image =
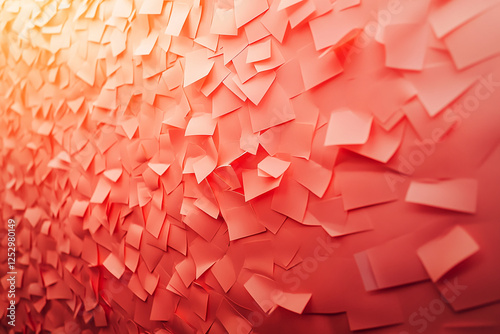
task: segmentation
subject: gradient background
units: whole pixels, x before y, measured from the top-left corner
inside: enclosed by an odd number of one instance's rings
[[[417,333],[500,333],[500,172],[500,19],[500,1],[434,0],[183,0],[49,1],[9,0],[0,2],[0,214],[1,333],[339,333],[400,334]],[[7,223],[16,220],[16,327],[8,326]]]

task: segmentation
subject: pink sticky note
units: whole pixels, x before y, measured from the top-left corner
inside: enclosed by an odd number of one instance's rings
[[[207,177],[215,168],[217,164],[216,158],[209,156],[211,155],[207,155],[197,161],[193,164],[193,168],[196,178],[197,182],[199,183]]]
[[[390,131],[386,131],[380,126],[375,123],[372,126],[369,137],[366,143],[361,145],[347,145],[343,147],[359,154],[384,163],[388,162],[394,155],[399,147],[403,137],[405,129],[405,124],[401,123]]]
[[[433,117],[471,86],[478,78],[471,73],[466,71],[459,72],[452,64],[446,63],[437,63],[425,67],[421,72],[404,72],[405,79],[409,80],[417,90],[418,97],[424,106],[429,115]]]
[[[498,5],[487,10],[482,14],[472,20],[449,34],[448,36],[444,37],[444,41],[451,54],[455,64],[458,69],[462,69],[500,53],[500,46],[496,42],[500,37],[500,33],[498,27],[498,18],[500,14],[500,6]]]
[[[445,235],[434,239],[428,242],[418,249],[417,253],[433,282],[435,282],[455,266],[479,251],[479,246],[473,238],[460,226],[456,226]]]
[[[293,160],[293,178],[317,196],[322,197],[326,191],[331,179],[332,175],[332,171],[325,168],[319,164],[312,160],[308,160],[299,158]]]
[[[429,31],[429,27],[415,24],[396,24],[392,25],[388,25],[384,30],[384,41],[386,53],[386,67],[409,70],[422,70],[424,63],[424,58],[426,53]]]
[[[361,0],[337,0],[334,4],[335,11],[342,11],[342,10],[350,8],[360,4]]]
[[[264,158],[258,165],[258,169],[275,178],[276,178],[282,175],[288,168],[290,166],[290,162],[281,160],[280,159],[268,156],[269,157]]]
[[[250,105],[249,108],[249,113],[252,133],[264,130],[277,125],[285,123],[291,120],[295,119],[295,114],[292,106],[283,89],[278,84],[273,84],[258,106]]]
[[[349,210],[366,206],[393,201],[398,198],[398,194],[392,189],[387,181],[387,177],[394,176],[389,172],[375,171],[362,171],[348,170],[347,168],[335,169],[336,175],[335,177],[341,191],[345,209]]]
[[[251,170],[245,170],[242,172],[243,186],[245,193],[245,201],[248,201],[273,189],[279,186],[281,181],[281,177],[276,178],[262,177],[258,175],[257,169],[253,169]]]
[[[93,194],[90,200],[90,203],[103,203],[106,198],[110,192],[111,190],[111,184],[104,178],[100,178],[97,184]]]
[[[138,127],[138,122],[136,118],[134,117],[132,118],[128,118],[130,119],[121,122],[121,125],[127,136],[130,140],[133,137]]]
[[[331,113],[325,141],[325,145],[347,145],[362,144],[366,143],[370,134],[371,124],[372,126],[373,117],[360,112],[354,112],[348,109],[341,109]]]
[[[339,11],[332,11],[326,14],[316,18],[310,21],[309,24],[313,38],[316,50],[324,49],[324,48],[338,44],[351,33],[359,29],[363,28],[366,18],[361,14],[362,10],[361,8],[350,8],[350,9],[338,12]]]
[[[271,35],[270,33],[264,26],[260,20],[253,20],[244,26],[245,34],[247,37],[249,43],[251,44],[261,40],[266,37]]]
[[[288,61],[281,66],[277,71],[277,76],[276,80],[279,85],[285,90],[286,94],[290,97],[294,97],[298,95],[304,91],[304,86],[303,81],[300,74],[300,65],[299,60],[295,58]]]
[[[429,182],[412,181],[408,189],[406,196],[407,202],[431,206],[451,210],[468,213],[476,213],[476,206],[478,190],[478,184],[476,179],[451,179],[441,181]]]
[[[316,7],[313,1],[306,1],[294,6],[290,7],[286,9],[288,15],[290,26],[293,29],[303,22],[315,12]]]
[[[169,164],[161,163],[153,163],[152,162],[148,163],[148,165],[151,169],[152,170],[159,176],[163,175],[169,167],[170,166]]]
[[[234,76],[233,79],[236,84],[243,92],[253,104],[258,105],[266,94],[273,83],[276,77],[275,73],[271,71],[258,74],[244,83],[241,82],[237,76]]]
[[[305,88],[308,90],[340,74],[344,70],[334,51],[327,51],[326,53],[322,54],[316,51],[313,44],[309,44],[309,45],[299,50],[298,54],[300,61],[301,72]]]
[[[285,11],[281,11],[277,9],[281,1],[273,1],[270,6],[267,12],[262,16],[261,21],[265,27],[278,41],[282,42],[288,25],[288,17]]]
[[[470,19],[499,3],[495,0],[486,0],[479,2],[475,5],[472,5],[468,0],[454,0],[456,1],[442,3],[438,8],[429,14],[429,20],[437,37],[441,38],[455,29],[467,23]]]
[[[497,288],[497,283],[500,278],[500,272],[495,265],[497,262],[500,246],[498,242],[498,237],[500,230],[496,221],[485,223],[475,221],[474,223],[461,226],[480,246],[479,252],[468,259],[461,265],[456,266],[442,277],[435,285],[445,297],[450,304],[454,311],[477,310],[487,310],[485,307],[500,299],[500,292]],[[449,289],[454,289],[451,294]]]
[[[280,11],[297,4],[303,1],[304,0],[281,0],[276,2],[279,2],[278,11]]]

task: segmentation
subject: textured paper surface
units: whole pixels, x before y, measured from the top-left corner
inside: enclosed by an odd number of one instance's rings
[[[0,333],[134,333],[217,334],[332,333],[405,334],[414,333],[500,333],[500,204],[500,112],[500,1],[324,0],[137,0],[54,1],[7,0],[0,3],[0,237]],[[9,298],[8,220],[16,221],[15,297]],[[7,307],[12,299],[16,306],[16,326],[10,326]]]

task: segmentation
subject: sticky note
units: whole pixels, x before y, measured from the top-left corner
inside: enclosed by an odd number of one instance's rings
[[[406,202],[414,203],[467,213],[473,213],[476,211],[478,187],[476,179],[452,179],[433,182],[412,181],[406,194]]]
[[[360,112],[356,113],[347,109],[342,109],[337,111],[333,111],[330,115],[325,143],[325,145],[347,145],[364,144],[368,139],[370,132],[373,119],[371,116],[364,114]]]
[[[430,241],[417,250],[417,254],[425,267],[429,275],[434,282],[440,278],[447,272],[455,266],[480,250],[479,246],[475,241],[464,229],[459,226],[455,226],[450,232],[443,236]]]

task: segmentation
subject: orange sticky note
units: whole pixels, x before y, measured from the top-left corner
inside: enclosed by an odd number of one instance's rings
[[[150,54],[158,39],[159,34],[157,33],[151,33],[148,37],[141,41],[141,42],[138,47],[134,50],[134,55],[137,56],[149,55]]]
[[[239,28],[255,18],[259,15],[265,12],[269,8],[267,0],[253,0],[252,2],[244,1],[240,1],[236,0],[234,3],[234,12],[236,27]]]
[[[189,5],[182,2],[176,1],[173,2],[172,11],[166,28],[165,33],[166,34],[174,36],[179,36],[182,29],[188,16],[190,9],[191,9]]]
[[[139,14],[161,14],[163,5],[163,0],[149,0],[143,2],[141,7],[139,11]]]
[[[184,88],[203,78],[207,76],[211,70],[214,64],[214,60],[210,58],[209,59],[210,53],[207,49],[202,49],[190,52],[185,55],[185,61],[186,59],[184,74]]]

